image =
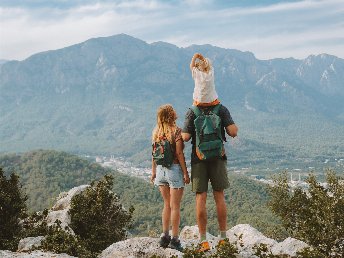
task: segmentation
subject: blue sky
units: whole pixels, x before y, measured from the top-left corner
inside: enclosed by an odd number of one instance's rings
[[[148,42],[163,41],[184,47],[194,44],[209,44],[225,48],[237,49],[243,51],[250,51],[259,59],[285,58],[290,57],[301,59],[311,54],[327,53],[344,58],[344,0],[306,0],[302,1],[240,0],[217,1],[213,0],[173,0],[169,1],[157,0],[103,0],[99,1],[89,0],[29,0],[25,1],[7,0],[0,0],[0,59],[13,59],[22,60],[37,52],[61,48],[81,42],[90,38],[108,36],[123,33],[136,37]]]

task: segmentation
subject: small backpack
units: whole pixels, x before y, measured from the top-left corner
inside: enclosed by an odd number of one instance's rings
[[[205,160],[222,157],[224,154],[224,148],[223,139],[221,131],[221,119],[219,116],[219,111],[221,104],[217,104],[212,110],[206,111],[201,109],[196,106],[193,106],[192,109],[196,117],[194,121],[195,128],[196,134],[196,154],[200,160]]]
[[[167,137],[165,135],[163,136],[162,136],[158,142],[154,142],[152,145],[152,156],[157,165],[161,165],[168,168],[172,165],[174,157],[173,152],[172,144],[168,141]]]

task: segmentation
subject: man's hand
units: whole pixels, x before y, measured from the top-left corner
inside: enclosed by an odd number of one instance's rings
[[[233,138],[237,136],[238,128],[235,124],[234,124],[227,126],[226,129],[227,134]]]

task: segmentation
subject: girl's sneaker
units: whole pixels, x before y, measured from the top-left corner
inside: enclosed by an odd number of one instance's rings
[[[181,252],[183,252],[184,249],[183,248],[181,244],[179,239],[172,238],[169,245],[168,246],[169,248],[177,250]]]
[[[159,242],[160,246],[160,247],[167,248],[171,241],[171,237],[169,236],[164,235],[162,236],[161,237]]]

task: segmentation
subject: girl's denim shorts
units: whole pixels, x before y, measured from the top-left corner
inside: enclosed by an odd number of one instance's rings
[[[154,184],[160,186],[167,185],[171,188],[183,188],[184,186],[184,182],[183,173],[179,164],[171,164],[173,165],[169,168],[164,167],[160,165],[157,166],[156,172],[156,176]]]

